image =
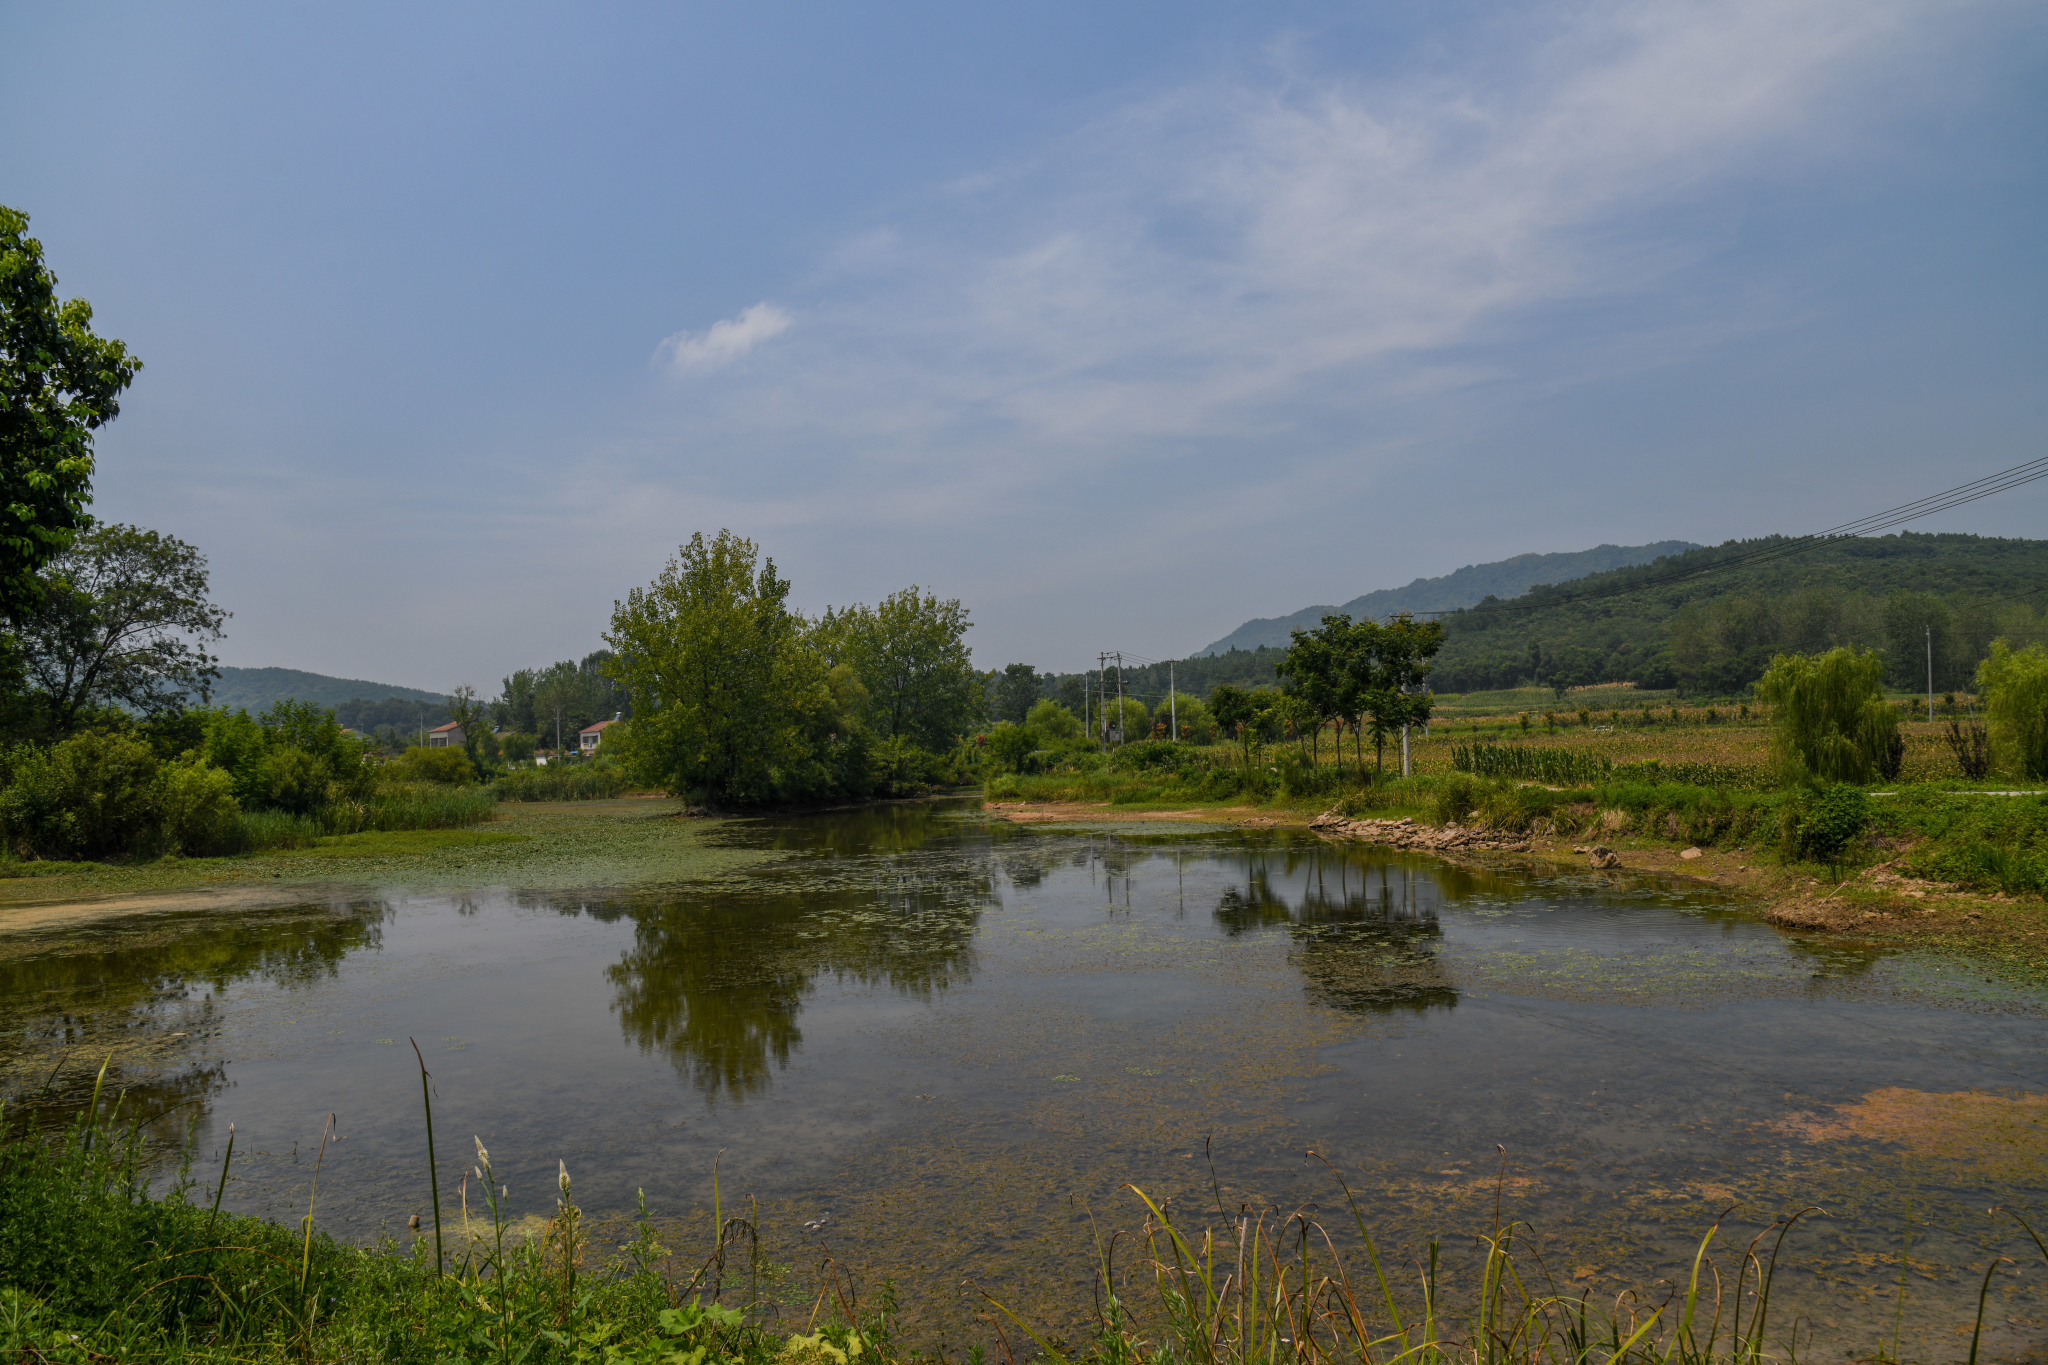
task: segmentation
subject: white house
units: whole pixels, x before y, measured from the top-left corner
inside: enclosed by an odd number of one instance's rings
[[[580,752],[587,757],[599,748],[605,729],[618,722],[622,713],[616,713],[611,720],[599,721],[579,731],[578,737]]]

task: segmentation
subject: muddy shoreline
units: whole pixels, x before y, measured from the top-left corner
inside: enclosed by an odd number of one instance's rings
[[[1555,866],[1614,875],[1642,874],[1722,888],[1753,902],[1763,919],[1789,931],[1925,944],[1930,940],[2015,953],[2048,967],[2048,900],[1976,891],[1903,876],[1889,863],[1862,870],[1837,885],[1761,860],[1755,851],[1739,848],[1620,847],[1546,836],[1505,834],[1483,828],[1428,825],[1410,818],[1376,819],[1239,807],[1146,810],[1083,802],[986,804],[988,814],[1018,823],[1074,822],[1201,823],[1308,829],[1325,839],[1427,852],[1446,857],[1517,857]]]

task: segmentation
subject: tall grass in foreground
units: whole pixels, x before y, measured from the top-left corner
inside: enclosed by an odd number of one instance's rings
[[[197,1191],[188,1163],[164,1194],[152,1196],[142,1163],[139,1125],[120,1126],[120,1099],[103,1107],[97,1085],[90,1108],[58,1132],[38,1132],[0,1103],[0,1360],[15,1362],[478,1361],[534,1365],[583,1361],[755,1365],[786,1358],[835,1365],[887,1342],[887,1313],[854,1322],[857,1306],[834,1292],[819,1296],[802,1335],[770,1330],[762,1289],[767,1273],[754,1216],[731,1216],[715,1202],[710,1247],[690,1256],[663,1245],[642,1204],[628,1240],[607,1255],[592,1244],[565,1165],[559,1168],[555,1213],[531,1234],[515,1233],[506,1212],[507,1191],[481,1141],[457,1188],[446,1246],[439,1223],[407,1253],[388,1239],[369,1249],[340,1244],[315,1228],[323,1141],[304,1218],[290,1226],[220,1212],[233,1157],[232,1129],[218,1180]]]
[[[1771,1297],[1777,1264],[1787,1239],[1811,1207],[1777,1220],[1738,1251],[1731,1284],[1710,1256],[1719,1222],[1699,1242],[1684,1285],[1671,1285],[1663,1297],[1622,1295],[1610,1306],[1593,1304],[1590,1291],[1561,1292],[1538,1257],[1517,1245],[1521,1225],[1496,1218],[1472,1283],[1454,1293],[1436,1241],[1416,1270],[1412,1309],[1405,1313],[1351,1188],[1332,1166],[1363,1253],[1347,1261],[1314,1205],[1284,1216],[1275,1208],[1227,1212],[1217,1200],[1222,1227],[1184,1227],[1158,1202],[1131,1186],[1149,1215],[1142,1231],[1143,1258],[1136,1274],[1118,1280],[1111,1243],[1097,1242],[1098,1335],[1086,1352],[1069,1354],[1000,1304],[993,1306],[1057,1365],[1071,1365],[1073,1355],[1100,1365],[1538,1365],[1750,1365],[1797,1359],[1796,1321],[1789,1336],[1771,1322]],[[1989,1288],[2001,1256],[1986,1269],[1967,1358],[1977,1363]],[[1119,1293],[1120,1283],[1149,1281],[1153,1303],[1136,1304]],[[1862,1359],[1897,1361],[1897,1338]],[[2023,1219],[2012,1215],[2047,1261],[2048,1247]]]
[[[826,1287],[779,1320],[757,1214],[725,1211],[713,1167],[713,1210],[707,1245],[688,1255],[664,1245],[642,1200],[627,1240],[601,1255],[559,1165],[553,1215],[516,1231],[507,1216],[509,1193],[479,1138],[445,1219],[441,1207],[411,1248],[343,1246],[315,1228],[326,1134],[314,1164],[305,1216],[292,1226],[221,1213],[235,1153],[232,1127],[218,1177],[199,1187],[187,1162],[164,1193],[152,1194],[142,1163],[140,1125],[121,1126],[121,1098],[102,1104],[103,1067],[90,1104],[62,1129],[40,1131],[0,1102],[0,1360],[28,1363],[319,1361],[494,1361],[504,1365],[604,1362],[625,1365],[855,1365],[931,1358],[895,1347],[887,1283],[874,1312],[844,1294],[828,1260]],[[1332,1167],[1358,1240],[1347,1254],[1316,1208],[1225,1210],[1217,1187],[1217,1223],[1198,1229],[1135,1189],[1147,1215],[1137,1273],[1119,1273],[1112,1239],[1097,1243],[1096,1334],[1076,1349],[1042,1335],[990,1298],[1001,1357],[1014,1365],[1030,1340],[1055,1365],[1707,1365],[1754,1365],[1796,1358],[1796,1347],[1770,1317],[1778,1256],[1808,1209],[1778,1220],[1721,1267],[1711,1255],[1719,1224],[1702,1237],[1683,1285],[1602,1305],[1557,1289],[1517,1223],[1502,1221],[1499,1199],[1479,1264],[1455,1284],[1435,1242],[1398,1293],[1354,1194]],[[438,1189],[432,1126],[433,1082],[420,1064],[428,1186]],[[2000,1257],[1985,1273],[1967,1361],[1976,1365],[1989,1286]],[[1896,1333],[1868,1359],[1897,1360]],[[1150,1283],[1150,1296],[1127,1298],[1126,1285]],[[2047,1260],[2048,1246],[2014,1215]]]

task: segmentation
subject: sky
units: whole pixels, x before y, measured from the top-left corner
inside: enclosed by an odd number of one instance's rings
[[[82,296],[146,366],[99,445],[95,514],[176,534],[208,555],[230,666],[281,666],[441,690],[598,649],[613,606],[696,532],[732,528],[771,555],[806,613],[918,585],[969,606],[976,663],[1076,670],[1104,651],[1183,657],[1242,623],[1524,552],[1816,531],[2043,455],[2048,415],[2048,8],[2018,0],[1783,0],[1087,4],[45,5],[0,1],[0,201],[28,212],[65,296]],[[1914,529],[2038,536],[2048,524],[2048,483],[1936,517]]]

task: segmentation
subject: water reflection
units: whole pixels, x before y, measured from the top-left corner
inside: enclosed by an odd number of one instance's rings
[[[1244,856],[1244,884],[1224,890],[1213,913],[1217,923],[1232,937],[1258,929],[1285,929],[1298,945],[1292,955],[1310,999],[1348,1010],[1374,1012],[1450,1009],[1459,998],[1434,950],[1443,937],[1437,909],[1443,893],[1437,877],[1413,864],[1364,856],[1350,850],[1295,846]]]
[[[222,1029],[221,995],[252,982],[291,992],[336,977],[350,954],[379,947],[391,906],[377,900],[297,906],[240,913],[232,919],[201,913],[94,922],[78,930],[28,935],[9,941],[0,963],[0,1028],[16,1042],[0,1062],[0,1088],[40,1123],[62,1123],[83,1109],[105,1064],[104,1093],[125,1095],[124,1109],[160,1140],[169,1141],[227,1085],[225,1069],[212,1044]]]
[[[822,980],[883,988],[922,999],[971,980],[974,936],[982,911],[997,901],[998,869],[987,841],[961,840],[961,825],[921,806],[873,808],[807,820],[738,824],[728,836],[733,842],[790,849],[813,855],[761,870],[742,891],[680,899],[577,906],[578,912],[633,921],[634,943],[605,973],[622,1031],[643,1053],[665,1052],[676,1070],[707,1102],[743,1100],[762,1091],[803,1043],[798,1016]]]

